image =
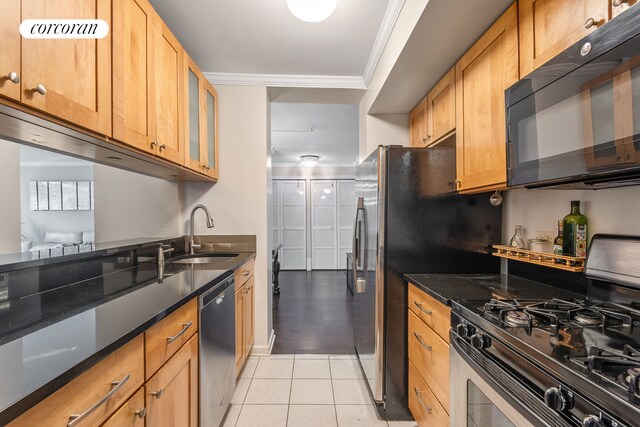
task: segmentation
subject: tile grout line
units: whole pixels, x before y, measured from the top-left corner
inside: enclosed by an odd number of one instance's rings
[[[331,383],[333,397],[334,405],[334,415],[336,423],[336,426],[338,426],[337,408],[337,404],[335,394],[334,382],[332,370],[331,365],[331,356],[328,357],[329,364],[329,368]]]

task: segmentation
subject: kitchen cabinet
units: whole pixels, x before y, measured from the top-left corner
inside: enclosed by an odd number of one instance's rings
[[[254,305],[254,278],[253,274],[254,260],[251,259],[235,271],[235,302],[236,306],[235,311],[236,343],[236,377],[240,372],[248,356],[254,341],[254,321],[253,317]]]
[[[183,164],[184,129],[183,104],[183,50],[178,41],[146,0],[114,0],[113,85],[113,135],[115,139],[151,154],[157,155],[175,163]]]
[[[145,420],[147,411],[145,404],[144,388],[140,388],[137,392],[122,405],[101,427],[145,427]]]
[[[505,101],[504,91],[518,80],[518,56],[517,5],[515,2],[465,54],[455,66],[456,72],[456,183],[459,191],[469,193],[504,188],[506,184],[506,156]]]
[[[197,298],[194,298],[172,313],[164,319],[150,328],[145,333],[145,359],[146,373],[145,378],[148,379],[188,341],[198,330],[198,311]]]
[[[0,51],[0,95],[19,101],[20,99],[20,80],[21,68],[20,57],[21,53],[20,48],[21,36],[17,30],[21,21],[21,5],[19,1],[6,1],[2,3],[2,12],[0,15],[0,40],[2,40],[3,45]]]
[[[409,407],[419,426],[428,425],[448,425],[448,418],[450,403],[449,350],[450,308],[436,300],[414,285],[409,283],[408,336],[409,383]]]
[[[171,426],[194,427],[198,425],[198,335],[194,334],[189,340],[145,385],[145,397],[147,412],[147,425],[156,427]]]
[[[82,414],[86,414],[82,425],[98,425],[113,413],[136,390],[140,388],[144,381],[144,352],[143,339],[140,335],[109,355],[85,372],[27,411],[8,425],[9,427],[55,425],[66,425],[71,421],[71,417]],[[110,397],[102,402],[105,396]]]
[[[218,99],[217,92],[204,76],[193,60],[185,54],[185,66],[186,74],[184,81],[186,99],[184,104],[187,111],[188,123],[185,129],[186,133],[185,166],[216,179],[218,178],[218,136],[217,132],[218,126],[217,120],[218,114]]]
[[[21,39],[21,102],[28,106],[103,135],[111,136],[111,31],[107,36],[101,39]],[[54,2],[46,0],[21,0],[22,20],[31,19],[101,19],[111,26],[111,0],[61,0]],[[16,32],[18,28],[14,27],[9,30]]]
[[[614,0],[519,0],[519,19],[520,75],[524,77],[549,60],[604,24],[609,20],[609,8]],[[615,11],[623,11],[624,7],[613,7]]]
[[[410,141],[410,145],[414,147],[423,147],[429,144],[428,125],[428,100],[426,95],[411,111],[409,115]]]
[[[452,68],[431,90],[427,96],[428,113],[427,115],[428,127],[427,136],[429,145],[437,144],[442,138],[450,136],[455,130],[456,125],[455,94],[455,68]]]

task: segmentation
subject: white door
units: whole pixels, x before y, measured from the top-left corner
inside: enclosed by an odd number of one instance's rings
[[[338,269],[342,270],[347,268],[346,261],[346,253],[351,252],[353,235],[353,226],[356,202],[355,197],[355,180],[337,180],[338,193],[337,197],[338,223]]]
[[[312,202],[312,216],[311,220],[312,240],[312,269],[337,269],[337,211],[336,207],[337,195],[336,181],[330,180],[311,180]]]
[[[279,182],[280,188],[280,209],[281,233],[283,247],[281,254],[281,269],[306,269],[306,182],[303,180],[283,180]]]

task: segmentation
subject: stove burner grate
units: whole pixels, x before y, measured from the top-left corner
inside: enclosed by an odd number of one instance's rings
[[[580,309],[580,310],[573,312],[573,316],[570,315],[576,323],[580,325],[587,326],[600,326],[603,322],[603,316],[595,311],[588,309]]]
[[[532,316],[522,310],[516,310],[510,310],[506,311],[502,317],[502,320],[507,324],[514,326],[530,326],[532,321]]]

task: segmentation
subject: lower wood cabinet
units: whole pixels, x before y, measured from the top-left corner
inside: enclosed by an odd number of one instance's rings
[[[140,388],[137,392],[122,405],[101,427],[144,427],[147,410],[145,404],[144,388]]]
[[[111,415],[133,392],[141,387],[144,381],[144,352],[143,339],[142,335],[135,338],[125,345],[112,353],[100,362],[10,423],[10,427],[23,426],[27,427],[40,426],[67,426],[72,421],[80,416],[84,419],[76,422],[81,426],[94,426],[99,425]]]
[[[442,335],[448,336],[450,328],[450,309],[413,285],[409,284],[408,337],[409,381],[409,407],[419,426],[449,426],[450,389],[449,360],[449,342]]]
[[[254,307],[254,277],[253,272],[254,260],[252,259],[236,270],[235,275],[236,285],[235,298],[236,350],[236,377],[240,373],[253,345],[254,339],[254,321],[253,317]]]
[[[145,384],[145,397],[147,412],[147,425],[157,427],[165,426],[170,427],[194,427],[198,425],[198,335],[196,334]]]

